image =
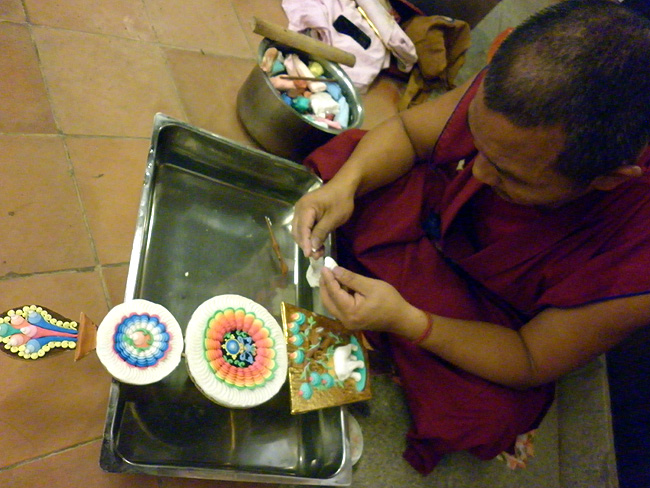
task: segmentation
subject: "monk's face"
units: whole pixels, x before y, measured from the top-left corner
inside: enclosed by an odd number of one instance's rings
[[[484,103],[482,84],[469,108],[468,121],[478,154],[474,161],[473,170],[474,177],[491,187],[496,194],[505,200],[522,205],[557,207],[584,194],[588,190],[578,188],[571,180],[555,171],[554,164],[563,148],[565,137],[561,127],[541,127],[523,128],[512,124],[502,115],[487,108]]]

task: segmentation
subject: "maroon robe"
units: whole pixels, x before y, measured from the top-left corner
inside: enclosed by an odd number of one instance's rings
[[[410,304],[441,316],[490,322],[517,329],[546,307],[571,307],[601,300],[650,292],[650,173],[632,180],[609,192],[593,192],[554,211],[516,205],[500,199],[486,186],[471,176],[471,167],[476,151],[466,123],[468,107],[478,88],[478,79],[459,102],[430,157],[398,180],[359,199],[351,220],[337,231],[337,259],[343,267],[392,283]],[[405,457],[421,474],[429,473],[446,453],[465,449],[482,459],[491,459],[503,451],[512,451],[516,436],[537,427],[553,400],[554,385],[550,384],[523,391],[511,389],[469,374],[400,337],[389,333],[384,338],[398,370],[412,418]],[[333,177],[365,132],[350,129],[312,153],[305,162],[326,181]],[[650,151],[645,152],[640,163],[646,171]],[[463,169],[457,169],[459,161],[465,161]]]

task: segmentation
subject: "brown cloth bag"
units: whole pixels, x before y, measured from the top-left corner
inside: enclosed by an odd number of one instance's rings
[[[426,101],[433,90],[437,88],[450,89],[454,87],[454,81],[465,60],[465,54],[471,44],[470,29],[468,22],[437,15],[435,16],[416,16],[404,23],[402,27],[415,46],[418,57],[418,62],[411,72],[405,92],[402,96],[398,106],[399,111]]]

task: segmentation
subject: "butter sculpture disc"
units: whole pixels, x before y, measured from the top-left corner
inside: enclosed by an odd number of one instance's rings
[[[251,408],[267,401],[276,395],[286,380],[287,368],[287,355],[284,334],[279,324],[265,308],[250,299],[237,295],[230,294],[213,297],[201,304],[192,315],[186,331],[186,360],[190,376],[199,390],[213,402],[232,408]]]
[[[113,377],[122,382],[137,385],[150,384],[161,380],[170,374],[180,363],[183,347],[182,329],[173,315],[164,306],[142,299],[135,299],[121,304],[110,310],[97,329],[97,355],[104,366]]]

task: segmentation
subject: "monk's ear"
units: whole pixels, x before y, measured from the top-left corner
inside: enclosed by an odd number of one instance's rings
[[[621,184],[633,178],[639,177],[643,174],[643,170],[638,165],[624,165],[615,169],[608,174],[597,177],[592,181],[590,186],[594,189],[604,191],[610,191],[617,187]]]

